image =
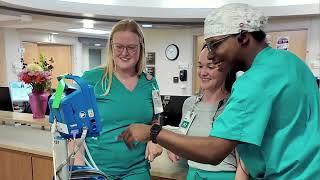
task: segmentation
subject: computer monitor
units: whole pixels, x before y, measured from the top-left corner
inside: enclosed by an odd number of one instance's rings
[[[0,87],[0,110],[9,111],[13,111],[13,107],[10,95],[9,88],[7,87]]]
[[[169,125],[178,127],[181,120],[182,114],[182,109],[184,101],[190,96],[177,96],[163,95],[161,96],[163,107],[164,107],[164,111],[162,114],[162,124],[165,125]]]
[[[11,97],[11,99],[13,103],[18,102],[28,102],[29,100],[29,95],[32,91],[32,86],[30,85],[25,84],[22,82],[19,81],[9,82],[9,86]]]

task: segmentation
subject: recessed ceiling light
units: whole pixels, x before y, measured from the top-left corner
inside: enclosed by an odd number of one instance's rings
[[[152,24],[142,24],[142,27],[146,28],[150,28],[153,27]]]
[[[68,29],[68,31],[76,32],[81,33],[91,34],[102,35],[110,34],[110,31],[101,30],[95,29],[79,28],[77,29]]]
[[[51,34],[56,35],[60,34],[56,32],[53,32]]]
[[[102,45],[98,43],[97,43],[95,44],[94,45],[94,46],[98,46],[98,47]]]
[[[84,19],[83,21],[82,19],[83,27],[84,28],[91,28],[89,29],[94,28],[94,21],[89,19]]]

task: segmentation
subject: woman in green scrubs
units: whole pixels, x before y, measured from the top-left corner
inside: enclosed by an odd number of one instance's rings
[[[132,20],[122,20],[113,27],[108,45],[108,51],[107,66],[87,71],[82,76],[88,83],[94,87],[98,107],[102,121],[102,131],[100,136],[96,138],[87,138],[86,141],[89,150],[98,168],[105,173],[112,179],[131,180],[139,180],[150,179],[150,174],[149,172],[150,166],[148,161],[145,157],[146,143],[136,143],[135,150],[128,150],[125,144],[121,141],[117,141],[117,136],[132,123],[136,123],[151,124],[153,117],[153,108],[152,91],[159,89],[155,79],[142,71],[145,69],[145,47],[142,31],[138,24]],[[155,152],[149,155],[153,157],[159,155],[163,150],[158,145],[154,145],[150,142],[148,147],[151,148],[148,152]]]

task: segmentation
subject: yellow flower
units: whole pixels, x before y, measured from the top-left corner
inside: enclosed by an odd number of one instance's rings
[[[34,63],[30,63],[32,64],[27,65],[27,71],[35,72],[39,71],[43,71],[43,68],[39,65]]]

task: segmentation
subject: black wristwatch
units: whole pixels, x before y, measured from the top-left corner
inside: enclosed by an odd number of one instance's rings
[[[152,142],[156,144],[157,144],[157,139],[156,139],[162,128],[162,126],[158,124],[153,124],[150,130],[150,137]]]

